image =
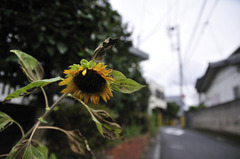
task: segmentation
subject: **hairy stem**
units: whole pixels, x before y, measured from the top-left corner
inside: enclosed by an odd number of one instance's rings
[[[51,129],[58,130],[68,135],[66,130],[63,129],[58,127],[52,126],[38,126],[37,129]]]
[[[20,144],[21,142],[31,134],[29,141],[31,141],[32,138],[37,128],[41,123],[40,121],[37,121],[35,125],[20,139],[16,145]],[[68,93],[65,94],[64,94],[48,109],[50,110],[45,111],[45,113],[40,117],[43,119],[44,119],[52,112],[55,107],[62,99],[66,97]]]
[[[18,126],[22,134],[22,138],[25,134],[24,131],[22,127],[19,123],[14,120],[13,122]]]
[[[40,87],[43,93],[45,101],[46,110],[50,109],[49,108],[48,99],[45,91],[43,87]]]

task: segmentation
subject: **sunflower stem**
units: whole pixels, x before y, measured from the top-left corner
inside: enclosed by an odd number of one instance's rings
[[[16,145],[17,145],[19,144],[31,134],[31,135],[28,141],[30,143],[33,136],[36,130],[41,123],[41,121],[37,121],[35,125],[20,139]],[[66,97],[68,93],[63,94],[54,104],[50,105],[52,106],[48,109],[50,110],[45,111],[45,112],[41,117],[43,120],[52,112],[55,107],[62,99]]]
[[[46,110],[50,109],[49,108],[48,99],[45,91],[43,87],[40,87],[43,93],[45,101]]]
[[[13,122],[18,126],[22,134],[22,138],[25,134],[24,131],[22,127],[18,122],[14,120]]]
[[[66,134],[67,135],[68,135],[67,131],[61,128],[53,126],[38,126],[37,130],[38,129],[51,129],[60,131]]]

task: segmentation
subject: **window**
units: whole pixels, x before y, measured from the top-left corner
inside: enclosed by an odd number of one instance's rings
[[[164,99],[165,97],[164,98],[164,93],[158,90],[156,90],[156,97],[160,99]]]
[[[240,86],[236,86],[233,88],[234,94],[234,99],[240,99]]]

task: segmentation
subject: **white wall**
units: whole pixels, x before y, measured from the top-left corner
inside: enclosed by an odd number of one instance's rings
[[[152,109],[153,109],[157,107],[164,109],[166,109],[167,105],[167,103],[165,99],[161,99],[157,97],[156,92],[156,90],[158,90],[164,93],[164,88],[161,86],[151,81],[149,84],[149,86],[151,93],[150,99],[149,100],[148,111],[151,115]]]
[[[13,90],[15,89],[9,87],[9,85],[5,85],[5,88],[3,84],[4,83],[0,83],[0,100],[1,102],[4,101],[4,100],[9,94],[14,92],[15,91],[17,90]],[[11,103],[18,104],[22,104],[22,101],[23,97],[21,97],[17,98],[13,99],[12,98]],[[18,89],[19,89],[19,87],[15,88]]]
[[[219,71],[211,84],[211,85],[207,91],[204,95],[201,95],[202,100],[206,101],[204,103],[208,106],[210,106],[223,103],[234,100],[234,90],[233,90],[235,86],[239,86],[240,88],[240,73],[238,70],[236,65],[231,65],[233,66],[228,66],[224,68]]]

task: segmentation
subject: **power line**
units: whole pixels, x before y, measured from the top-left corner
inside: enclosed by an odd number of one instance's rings
[[[194,28],[192,31],[191,36],[188,43],[186,51],[184,55],[184,60],[185,58],[189,52],[192,45],[192,43],[195,37],[197,30],[197,29],[199,25],[200,20],[203,14],[203,12],[205,8],[207,0],[204,0],[201,8],[196,21]]]
[[[222,50],[221,44],[220,46],[218,39],[217,41],[216,35],[215,35],[211,26],[210,23],[208,25],[209,31],[212,33],[210,34],[215,43],[215,45],[217,48],[219,54],[221,54],[223,49]]]
[[[215,0],[213,5],[212,6],[207,18],[206,19],[201,28],[201,30],[200,30],[198,35],[195,41],[195,43],[193,43],[193,46],[195,46],[191,48],[195,49],[191,51],[193,53],[189,55],[187,63],[185,59],[185,69],[188,63],[189,60],[190,62],[190,59],[193,55],[195,51],[194,50],[196,50],[198,46],[199,45],[202,38],[204,34],[205,29],[208,25],[209,27],[209,22],[213,13],[213,12],[216,7],[219,0]],[[186,55],[185,58],[186,60]]]
[[[139,30],[140,34],[138,36],[138,40],[137,47],[141,46],[140,45],[140,41],[141,43],[140,38],[141,33],[143,30],[144,22],[145,14],[146,4],[146,0],[143,0],[142,9],[142,18],[140,18],[140,23],[139,21],[140,25],[140,32]]]

